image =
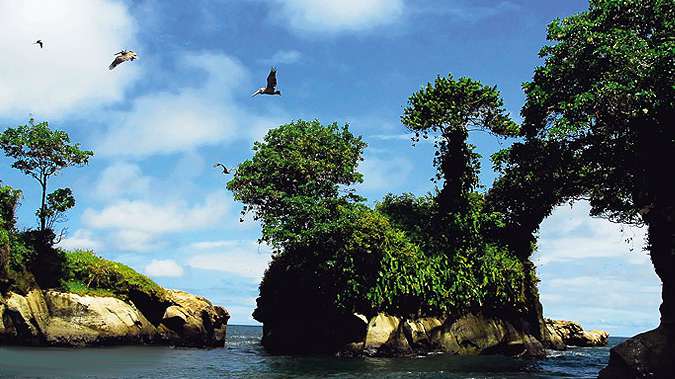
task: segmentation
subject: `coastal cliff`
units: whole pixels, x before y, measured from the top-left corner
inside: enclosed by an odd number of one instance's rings
[[[212,305],[207,299],[176,290],[166,290],[165,302],[154,306],[164,307],[161,318],[152,322],[151,316],[142,312],[134,303],[113,297],[80,295],[52,290],[33,289],[25,295],[10,292],[0,300],[0,343],[7,344],[57,346],[84,346],[134,344],[156,344],[197,347],[215,347],[224,346],[229,314],[224,308]]]

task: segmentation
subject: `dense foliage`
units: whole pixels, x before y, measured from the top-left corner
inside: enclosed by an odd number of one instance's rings
[[[675,238],[675,179],[664,170],[675,158],[675,2],[666,0],[590,0],[588,11],[552,22],[548,31],[549,44],[539,51],[545,63],[536,69],[532,82],[525,84],[526,102],[522,109],[524,142],[515,144],[497,158],[502,175],[489,195],[490,202],[495,208],[503,210],[512,227],[507,234],[514,246],[524,240],[531,242],[540,222],[559,203],[581,197],[590,200],[592,215],[604,217],[616,222],[648,225],[650,255],[663,284],[662,320],[673,322],[675,318]],[[522,256],[528,256],[532,249],[522,245],[517,249]]]
[[[302,317],[309,312],[354,312],[370,315],[380,312],[409,316],[463,312],[479,308],[486,310],[518,309],[523,306],[523,271],[521,263],[504,248],[486,238],[503,225],[498,213],[484,211],[482,194],[464,192],[463,212],[442,213],[436,196],[389,195],[374,209],[368,208],[350,186],[362,179],[357,169],[365,144],[345,127],[340,128],[335,124],[324,126],[317,121],[297,121],[271,130],[264,140],[255,144],[253,158],[241,164],[228,186],[246,206],[244,212],[253,211],[263,225],[263,240],[275,247],[273,260],[262,281],[255,318],[261,322]]]
[[[300,243],[327,228],[334,220],[337,207],[361,200],[348,187],[362,180],[362,176],[356,170],[366,143],[350,133],[347,127],[340,127],[335,123],[325,127],[317,121],[297,121],[289,125],[271,130],[261,142],[256,142],[253,148],[254,157],[240,164],[234,177],[227,185],[237,199],[245,204],[244,212],[250,210],[263,224],[263,240],[277,247],[290,243]]]

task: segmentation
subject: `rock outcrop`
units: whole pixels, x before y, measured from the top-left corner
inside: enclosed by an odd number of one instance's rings
[[[548,331],[548,345],[553,348],[561,350],[566,348],[566,346],[575,346],[586,347],[603,346],[607,345],[609,335],[606,331],[598,330],[585,331],[580,324],[572,321],[546,319],[545,324]]]
[[[364,353],[368,355],[405,355],[437,351],[460,355],[501,354],[519,356],[540,357],[546,355],[543,346],[537,339],[525,332],[517,329],[514,325],[505,321],[478,315],[471,314],[455,319],[445,319],[429,317],[411,320],[404,320],[391,316],[380,314],[370,320],[365,338]]]
[[[165,309],[163,319],[155,325],[132,303],[111,297],[85,296],[55,291],[33,290],[24,296],[12,292],[0,300],[0,342],[7,343],[29,345],[78,346],[124,344],[164,344],[184,346],[207,347],[223,346],[229,314],[223,308],[213,305],[205,299],[180,291],[167,290],[167,301],[170,305]]]
[[[599,374],[600,379],[666,378],[672,378],[675,372],[675,330],[662,325],[658,328],[638,335],[627,340],[611,349],[608,365]]]
[[[545,344],[526,330],[521,324],[479,314],[470,314],[457,318],[424,317],[415,319],[405,319],[381,313],[369,318],[360,314],[348,315],[341,318],[307,321],[296,319],[270,326],[264,325],[262,345],[272,354],[323,353],[337,353],[343,356],[363,355],[376,356],[403,356],[433,352],[442,352],[461,355],[498,354],[523,357],[544,357],[546,353],[545,348],[552,344]],[[567,345],[584,346],[600,346],[607,344],[607,333],[603,331],[584,331],[579,324],[566,321],[548,321],[547,326],[549,332],[559,340],[558,347],[563,350]]]

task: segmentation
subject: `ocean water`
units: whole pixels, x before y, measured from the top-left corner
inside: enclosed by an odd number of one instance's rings
[[[0,378],[11,378],[477,378],[595,378],[600,370],[608,361],[610,347],[624,340],[623,338],[610,338],[610,346],[597,348],[572,348],[563,352],[551,352],[549,359],[530,361],[497,356],[459,357],[440,354],[408,358],[341,358],[321,356],[302,357],[274,356],[266,354],[259,344],[262,329],[258,327],[242,326],[229,326],[227,348],[209,350],[146,346],[91,348],[46,348],[0,347]]]

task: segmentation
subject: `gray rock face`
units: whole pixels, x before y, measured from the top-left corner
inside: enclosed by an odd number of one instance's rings
[[[672,378],[675,372],[675,330],[663,326],[658,328],[638,335],[618,345],[611,349],[608,365],[599,374],[600,379],[659,378]]]
[[[608,334],[606,331],[598,330],[585,331],[578,323],[570,321],[545,319],[545,321],[549,334],[549,344],[554,347],[562,350],[567,346],[579,346],[583,347],[606,346],[608,341]]]
[[[205,299],[179,291],[167,290],[169,301],[173,304],[166,309],[163,320],[157,325],[151,323],[135,305],[112,297],[83,296],[55,291],[34,290],[24,296],[14,293],[0,299],[0,313],[2,320],[0,327],[0,340],[7,343],[35,345],[74,346],[122,344],[165,344],[200,347],[223,346],[229,314],[223,308],[213,305]]]

